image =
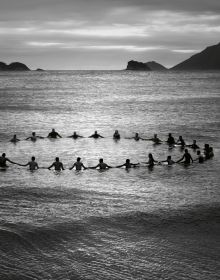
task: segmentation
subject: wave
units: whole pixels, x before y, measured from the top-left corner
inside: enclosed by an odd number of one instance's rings
[[[199,205],[195,206],[190,209],[183,208],[167,210],[162,209],[152,212],[133,211],[104,217],[91,217],[81,221],[74,221],[70,220],[59,222],[54,221],[53,223],[45,225],[33,225],[22,223],[15,224],[0,222],[0,236],[1,244],[7,244],[13,247],[14,242],[30,247],[35,245],[39,247],[52,246],[56,243],[61,241],[67,241],[70,239],[74,239],[76,243],[88,238],[92,238],[93,231],[115,229],[122,231],[135,231],[137,234],[140,233],[140,229],[148,230],[149,233],[162,228],[164,230],[172,228],[182,228],[185,226],[193,226],[205,223],[206,225],[210,223],[215,223],[217,224],[220,219],[220,205],[217,204],[213,206],[203,205]]]
[[[153,250],[153,257],[152,261],[155,261],[155,252],[160,261],[160,256],[161,252],[166,255],[167,246],[173,246],[172,244],[164,242],[164,237],[169,238],[175,244],[175,251],[179,245],[178,237],[175,241],[174,234],[181,236],[179,240],[185,239],[186,235],[190,233],[192,238],[191,245],[192,247],[195,238],[202,236],[204,229],[209,232],[200,240],[207,240],[207,236],[212,242],[219,239],[219,228],[220,204],[210,206],[208,205],[198,205],[189,209],[183,208],[168,210],[161,209],[153,212],[136,211],[118,214],[105,217],[91,217],[81,221],[65,220],[62,222],[55,222],[45,225],[33,225],[21,223],[16,224],[0,222],[0,279],[21,280],[52,280],[105,279],[102,274],[108,275],[110,280],[113,272],[117,279],[138,279],[133,277],[128,278],[129,272],[125,263],[120,258],[128,248],[133,248],[134,244],[138,244],[137,248],[143,251],[146,245],[147,251]],[[138,252],[132,250],[131,254],[135,260],[134,269],[140,268],[145,277],[149,271],[143,269],[147,263],[145,256],[145,252],[141,259]],[[212,250],[216,243],[214,242],[209,249]],[[177,252],[183,252],[180,246]],[[152,279],[149,275],[149,278],[139,278],[142,279]],[[153,239],[160,234],[160,238]],[[122,269],[128,274],[124,275]],[[149,243],[152,237],[153,243]],[[157,240],[162,240],[159,244]],[[117,263],[119,267],[113,265]],[[188,231],[189,228],[194,231]]]

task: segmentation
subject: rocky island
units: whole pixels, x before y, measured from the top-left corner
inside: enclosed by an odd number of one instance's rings
[[[6,63],[2,62],[0,62],[0,71],[30,71],[30,70],[25,64],[18,62],[14,62],[10,64],[7,65]]]
[[[163,71],[168,69],[164,67],[164,66],[154,61],[147,62],[145,63],[132,60],[128,62],[126,70],[141,71]]]

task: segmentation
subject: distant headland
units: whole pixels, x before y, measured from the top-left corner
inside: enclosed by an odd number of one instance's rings
[[[0,71],[31,71],[31,69],[24,64],[19,62],[14,62],[7,65],[6,63],[2,62],[0,62]],[[43,69],[39,68],[38,68],[34,71],[44,71]]]
[[[14,62],[10,64],[7,65],[6,63],[2,62],[0,62],[0,71],[30,71],[30,70],[25,64],[18,62]]]
[[[188,59],[184,61],[169,69],[168,69],[162,65],[154,61],[145,63],[132,60],[128,62],[126,70],[143,71],[154,71],[175,70],[181,71],[184,70],[188,71],[195,70],[220,70],[220,42],[219,44],[208,47],[201,52],[194,55]]]

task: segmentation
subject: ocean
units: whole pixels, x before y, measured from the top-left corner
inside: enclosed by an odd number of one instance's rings
[[[32,172],[28,168],[8,163],[9,169],[0,171],[0,280],[6,280],[156,280],[160,279],[173,280],[218,280],[220,273],[220,191],[219,185],[220,155],[220,72],[141,72],[119,71],[48,71],[42,72],[32,71],[30,72],[0,72],[0,153],[4,153],[11,160],[25,165],[34,155],[40,167],[46,167]],[[156,165],[151,170],[143,164],[127,171],[122,168],[113,168],[103,172],[90,169],[78,172],[69,169],[79,156],[85,166],[95,166],[100,158],[112,166],[123,164],[128,157],[134,163],[147,161],[150,152],[157,161],[165,160],[169,154],[175,160],[182,158],[183,150],[178,147],[171,149],[164,143],[155,146],[151,141],[136,141],[130,138],[137,132],[144,138],[151,138],[156,132],[161,140],[166,140],[168,133],[172,133],[176,140],[181,134],[188,145],[195,139],[203,152],[206,142],[214,148],[214,157],[202,164],[194,163],[188,166],[177,164],[172,166]],[[63,137],[59,139],[39,139],[35,142],[24,140],[34,131],[41,136],[47,136],[53,127]],[[63,163],[65,170],[58,172],[46,169],[58,156]],[[96,130],[106,138],[100,139],[87,138]],[[112,136],[116,128],[122,136],[118,142],[113,141]],[[75,140],[66,137],[73,134],[73,130],[85,137]],[[21,141],[15,144],[9,141],[15,133]],[[189,148],[192,157],[196,159],[196,152]]]

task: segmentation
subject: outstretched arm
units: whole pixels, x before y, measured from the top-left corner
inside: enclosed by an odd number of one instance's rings
[[[116,166],[116,168],[120,168],[126,165],[124,164]]]
[[[75,166],[75,162],[72,167],[69,168],[69,170],[72,170]]]
[[[139,163],[131,163],[131,165],[133,165],[135,167],[141,164]]]
[[[87,167],[90,169],[95,169],[99,167],[101,165],[99,164],[93,167]]]
[[[54,165],[54,162],[52,165],[48,167],[49,171]]]
[[[29,163],[25,164],[16,163],[17,165],[25,167],[26,165],[27,167]]]
[[[83,166],[84,170],[88,168],[83,165],[85,164],[82,164],[82,168]]]
[[[181,162],[184,158],[184,155],[182,158],[175,162],[177,163]]]
[[[57,135],[59,138],[63,138],[62,137],[58,132]]]
[[[7,158],[6,161],[7,161],[13,164],[17,164],[17,163],[12,161]]]

